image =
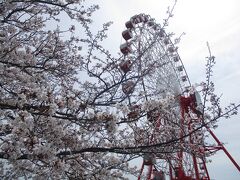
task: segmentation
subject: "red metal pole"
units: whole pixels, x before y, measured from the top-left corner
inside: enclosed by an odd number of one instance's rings
[[[206,127],[209,132],[216,141],[217,142],[219,146],[221,146],[222,149],[225,153],[235,166],[238,170],[240,173],[240,167],[233,158],[230,154],[226,149],[215,135],[211,130],[210,128]]]
[[[193,154],[192,153],[192,157],[194,165],[195,174],[196,180],[199,180],[200,179],[198,167],[197,162],[196,156]],[[192,131],[191,125],[191,121],[190,123],[189,121],[188,126],[189,131]],[[192,135],[190,135],[189,138],[191,144],[193,144]]]
[[[138,175],[138,180],[140,180],[144,167],[144,163],[143,161],[142,165],[139,176]]]
[[[194,155],[192,155],[194,166],[195,172],[196,180],[200,180],[198,167],[197,162],[196,156]]]
[[[151,180],[152,171],[153,165],[151,165],[150,164],[149,169],[147,180]]]
[[[207,168],[206,163],[202,157],[203,166],[204,164],[204,169],[206,172],[208,180],[210,180],[210,178]]]

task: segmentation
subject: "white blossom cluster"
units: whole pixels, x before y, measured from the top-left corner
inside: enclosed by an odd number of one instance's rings
[[[111,176],[115,179],[122,177],[124,171],[132,172],[136,170],[128,170],[128,157],[109,155],[103,152],[96,153],[90,148],[111,147],[113,143],[108,140],[108,135],[111,139],[116,131],[117,116],[108,112],[100,114],[100,108],[96,108],[93,101],[96,94],[94,84],[86,83],[79,78],[79,72],[84,71],[87,66],[82,49],[83,37],[75,37],[76,25],[71,25],[67,31],[59,29],[51,30],[47,29],[48,24],[60,21],[59,17],[63,14],[74,21],[80,23],[87,31],[90,21],[91,14],[99,7],[95,5],[91,5],[78,0],[74,1],[36,1],[32,2],[20,1],[4,1],[0,3],[1,22],[0,31],[0,105],[0,148],[1,178],[6,179],[28,178],[53,179],[73,178],[80,179],[104,179]],[[103,31],[98,36],[102,39],[110,23],[106,24]]]

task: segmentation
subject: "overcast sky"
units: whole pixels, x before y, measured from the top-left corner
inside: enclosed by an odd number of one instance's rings
[[[210,43],[212,54],[216,57],[217,63],[214,69],[214,79],[216,86],[216,91],[220,96],[222,93],[222,104],[225,105],[230,102],[240,103],[240,49],[240,0],[178,0],[174,13],[174,17],[170,20],[170,24],[167,28],[167,32],[174,32],[177,36],[184,32],[186,33],[179,46],[179,53],[186,69],[190,79],[193,84],[205,80],[205,57],[209,55],[206,44],[207,40]],[[174,0],[92,0],[99,4],[101,8],[94,17],[95,21],[94,26],[100,26],[103,22],[110,21],[115,22],[110,29],[109,38],[106,43],[109,48],[114,52],[119,51],[119,47],[122,41],[121,33],[125,28],[125,22],[130,19],[133,15],[141,13],[149,14],[151,17],[155,18],[158,23],[162,23],[164,18],[166,18],[166,13],[167,7],[173,4]],[[223,119],[218,123],[219,127],[214,131],[217,136],[222,142],[227,143],[226,148],[240,165],[240,115],[235,117],[227,120]],[[208,165],[209,172],[212,179],[221,180],[240,180],[240,174],[223,152],[221,150],[211,158],[213,162]]]

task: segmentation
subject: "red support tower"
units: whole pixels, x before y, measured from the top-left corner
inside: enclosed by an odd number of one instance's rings
[[[191,94],[187,96],[180,96],[179,100],[181,117],[180,124],[180,129],[179,133],[180,139],[180,143],[183,147],[187,143],[189,147],[189,152],[183,151],[183,150],[177,153],[173,156],[174,158],[166,160],[169,165],[169,174],[170,180],[210,180],[209,172],[208,172],[206,164],[206,157],[209,152],[215,152],[213,151],[223,150],[228,157],[240,172],[240,167],[209,127],[204,126],[217,143],[217,146],[205,146],[203,139],[201,139],[204,135],[202,131],[195,131],[194,126],[195,128],[196,123],[204,123],[203,116],[201,112],[197,109],[195,95]],[[154,174],[154,161],[155,156],[152,156],[149,163],[146,162],[146,157],[144,157],[138,180],[140,180],[144,169],[146,165],[148,168],[147,173],[147,180],[155,180],[154,177],[158,177],[159,180],[165,180],[164,175],[162,176]],[[150,142],[153,143],[156,137],[154,137],[155,131],[158,130],[161,125],[161,119],[159,115],[155,124],[155,128],[150,138]]]
[[[195,133],[190,133],[194,131],[195,124],[201,122],[200,119],[202,114],[196,107],[196,101],[195,94],[191,94],[187,96],[180,96],[179,100],[181,117],[180,124],[180,130],[179,135],[180,139],[180,143],[182,146],[189,145],[189,151],[187,152],[181,151],[177,154],[177,158],[176,162],[173,161],[169,171],[170,173],[170,180],[210,180],[209,174],[207,170],[205,159],[205,154],[202,150],[204,143],[202,139],[203,134],[201,132]],[[198,141],[197,143],[194,141]]]

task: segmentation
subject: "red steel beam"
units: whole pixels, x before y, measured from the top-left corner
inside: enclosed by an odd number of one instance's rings
[[[206,126],[206,127],[208,131],[218,144],[220,147],[221,145],[221,148],[232,162],[238,170],[240,173],[240,167],[230,154],[227,150],[219,140],[216,136],[211,130],[210,128]]]

